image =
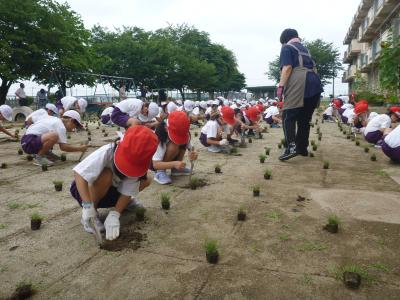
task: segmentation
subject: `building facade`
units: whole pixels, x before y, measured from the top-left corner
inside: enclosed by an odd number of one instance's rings
[[[349,91],[352,91],[353,83],[357,76],[361,76],[365,81],[370,89],[374,89],[379,88],[379,57],[382,44],[388,37],[391,30],[395,36],[400,34],[400,0],[362,0],[354,16],[349,29],[344,40],[344,45],[348,45],[347,51],[344,52],[343,63],[348,64],[347,70],[343,72],[342,82],[349,84]]]

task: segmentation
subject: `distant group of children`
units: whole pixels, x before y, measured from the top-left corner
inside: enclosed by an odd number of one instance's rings
[[[334,122],[338,120],[343,123],[350,125],[354,133],[361,133],[367,142],[374,144],[376,148],[381,148],[384,153],[393,161],[400,162],[400,126],[397,125],[400,121],[400,106],[395,106],[389,107],[387,113],[381,114],[369,111],[369,106],[367,100],[361,100],[357,102],[343,104],[340,99],[334,99],[326,109],[323,114],[323,119],[328,122]]]

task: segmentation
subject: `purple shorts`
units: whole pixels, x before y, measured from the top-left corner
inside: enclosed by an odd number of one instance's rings
[[[270,125],[273,124],[273,120],[271,115],[270,117],[266,118],[265,119],[266,123]]]
[[[400,162],[400,146],[395,148],[393,148],[386,144],[384,140],[383,139],[382,146],[382,150],[385,154],[386,155],[393,160],[397,162]]]
[[[30,154],[36,154],[39,152],[43,145],[41,140],[41,136],[39,136],[31,134],[25,134],[21,139],[21,146],[25,153]]]
[[[341,116],[345,110],[346,109],[339,108],[338,111],[338,112]]]
[[[56,106],[58,110],[64,109],[62,102],[60,100],[56,102],[55,105]]]
[[[111,115],[111,119],[113,123],[121,127],[123,127],[125,128],[129,119],[130,118],[128,114],[121,112],[119,108],[115,107]]]
[[[201,133],[199,139],[201,143],[203,146],[207,147],[211,146],[207,143],[207,135],[203,133]]]
[[[342,115],[341,114],[341,119],[344,124],[347,124],[348,122],[348,118]]]
[[[104,124],[108,124],[110,120],[111,116],[110,118],[110,115],[104,115],[102,116],[101,117],[101,122]]]
[[[370,132],[365,135],[365,139],[370,143],[376,144],[378,141],[382,139],[383,134],[382,132],[378,130],[379,131]]]
[[[104,197],[98,202],[98,208],[104,208],[115,207],[116,204],[121,194],[118,192],[116,187],[112,186],[111,186]],[[82,206],[82,199],[77,188],[76,183],[74,180],[71,184],[70,188],[70,192],[73,197],[74,198],[75,198],[79,205]]]

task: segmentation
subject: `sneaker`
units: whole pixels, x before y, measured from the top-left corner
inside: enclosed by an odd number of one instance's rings
[[[95,233],[95,229],[91,226],[89,222],[85,222],[82,218],[81,220],[81,224],[83,225],[85,231],[89,233],[94,234]],[[98,216],[95,216],[94,220],[96,227],[101,231],[99,232],[104,232],[105,230],[104,224],[101,221]]]
[[[221,147],[220,147],[216,145],[212,145],[208,147],[207,146],[207,150],[210,152],[217,153],[221,152]]]
[[[285,161],[290,159],[298,155],[297,150],[296,152],[296,147],[295,143],[290,143],[288,147],[286,148],[284,152],[279,158],[280,161]]]
[[[157,171],[154,177],[154,180],[158,183],[162,185],[169,184],[172,182],[171,178],[168,176],[164,170],[160,171]]]
[[[60,157],[52,152],[53,151],[49,151],[45,154],[47,159],[53,162],[57,160],[60,160]]]
[[[34,158],[34,165],[42,166],[45,165],[50,166],[54,165],[54,163],[46,158],[38,155],[37,154]]]
[[[144,208],[144,206],[137,198],[133,198],[129,204],[128,205],[126,209],[130,211],[132,211],[139,207],[142,208]]]
[[[174,176],[186,176],[190,175],[190,169],[186,168],[184,168],[180,170],[173,168],[171,170],[171,175]]]

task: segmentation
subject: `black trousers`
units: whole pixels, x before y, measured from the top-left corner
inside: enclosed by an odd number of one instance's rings
[[[303,151],[307,149],[308,145],[309,136],[310,130],[310,122],[312,118],[313,113],[315,109],[319,104],[320,100],[320,94],[309,98],[304,98],[304,106],[300,108],[288,109],[283,111],[283,121],[282,119],[284,133],[287,144],[295,143],[297,151]],[[297,126],[297,133],[296,130],[296,124]]]

